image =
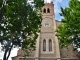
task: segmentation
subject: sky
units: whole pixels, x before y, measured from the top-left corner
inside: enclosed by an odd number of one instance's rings
[[[52,0],[51,1],[53,1],[54,5],[54,9],[55,17],[56,20],[61,20],[63,18],[58,14],[61,13],[60,7],[64,7],[62,8],[68,7],[69,0]],[[51,0],[48,0],[49,2]]]
[[[54,7],[55,19],[60,21],[62,17],[58,14],[62,11],[60,11],[60,7],[63,7],[64,8],[68,6],[68,4],[69,0],[47,0],[44,2],[50,3],[52,1],[54,3]],[[16,48],[12,50],[11,53],[9,60],[11,60],[11,56],[12,57],[17,55],[17,50],[19,49]],[[0,51],[0,59],[2,59],[4,52]]]

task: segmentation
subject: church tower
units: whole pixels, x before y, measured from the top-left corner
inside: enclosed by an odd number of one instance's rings
[[[54,16],[54,5],[52,1],[51,3],[47,3],[43,6],[42,11],[42,16],[43,14],[42,19],[43,17],[42,23],[40,35],[39,40],[39,48],[37,57],[43,58],[47,58],[44,60],[47,60],[48,57],[48,60],[51,60],[53,58],[60,58],[60,53],[58,41],[55,35],[55,28],[56,30],[55,25],[56,27],[55,21],[56,23]],[[41,60],[43,60],[42,58]],[[37,44],[37,46],[38,46],[38,45]]]

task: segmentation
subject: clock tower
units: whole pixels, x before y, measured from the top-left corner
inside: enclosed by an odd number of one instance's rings
[[[55,22],[56,23],[54,16],[54,6],[53,2],[49,3],[46,3],[44,7],[43,5],[42,12],[42,16],[43,14],[42,19],[43,17],[42,23],[40,35],[39,40],[39,55],[38,56],[42,58],[48,58],[50,60],[52,59],[50,58],[60,58],[60,54],[59,45],[58,41],[55,35],[56,26]],[[45,60],[46,60],[47,59],[45,59]]]

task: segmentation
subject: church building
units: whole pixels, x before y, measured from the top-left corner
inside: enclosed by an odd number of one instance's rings
[[[30,57],[26,57],[26,59],[25,60],[76,60],[76,52],[73,52],[73,47],[71,44],[68,48],[70,49],[62,48],[64,49],[60,49],[58,40],[56,36],[55,37],[56,32],[55,31],[57,27],[61,22],[57,20],[55,20],[55,18],[54,14],[55,16],[54,11],[54,5],[52,1],[51,3],[47,3],[43,6],[42,11],[42,16],[43,14],[42,18],[43,18],[41,25],[42,24],[41,28],[41,32],[40,32],[38,37],[36,41],[36,50],[32,52]],[[24,59],[22,50],[18,50],[17,56],[13,57],[12,56],[12,60],[24,60]]]

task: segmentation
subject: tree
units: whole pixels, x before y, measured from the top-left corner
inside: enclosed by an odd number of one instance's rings
[[[57,34],[56,34],[60,43],[61,48],[66,47],[70,44],[73,44],[76,49],[79,48],[80,48],[80,1],[76,0],[70,0],[69,5],[68,7],[64,8],[61,7],[61,11],[60,15],[63,16],[62,22],[63,23],[59,25],[56,31],[57,31]]]
[[[63,16],[62,23],[62,24],[58,26],[57,33],[58,39],[59,39],[61,43],[65,43],[66,45],[63,44],[61,45],[66,46],[68,45],[67,44],[73,43],[74,44],[76,48],[80,48],[80,43],[79,45],[80,40],[79,42],[80,36],[80,25],[79,27],[80,23],[79,25],[80,19],[79,21],[80,17],[80,8],[79,4],[80,6],[80,1],[76,0],[70,0],[69,5],[69,7],[63,8],[61,7],[62,14],[61,12],[60,15]],[[74,7],[75,7],[75,8],[74,9]]]
[[[80,26],[79,22],[80,22],[79,18],[80,20],[80,5],[79,7],[80,2],[77,0],[70,0],[69,5],[69,7],[63,8],[61,6],[61,9],[62,13],[60,15],[64,17],[62,20],[63,23],[62,24],[58,26],[57,33],[58,39],[59,39],[61,43],[65,43],[66,45],[62,44],[63,46],[67,46],[68,45],[66,44],[74,43],[75,45],[75,47],[80,48],[80,43],[79,45],[80,40],[79,42],[80,36],[80,32],[79,34],[80,29],[79,24]],[[74,7],[75,7],[75,8],[74,9]]]
[[[4,55],[3,60],[8,60],[8,59],[10,55],[11,49],[17,47],[22,47],[22,49],[24,49],[27,53],[35,49],[35,43],[36,39],[38,36],[38,34],[37,34],[40,30],[39,28],[41,27],[41,23],[42,19],[41,15],[40,11],[41,13],[41,8],[44,4],[44,1],[42,0],[34,0],[34,1],[33,3],[29,3],[28,0],[0,0],[0,42],[2,46],[2,50],[3,50],[5,51]]]

